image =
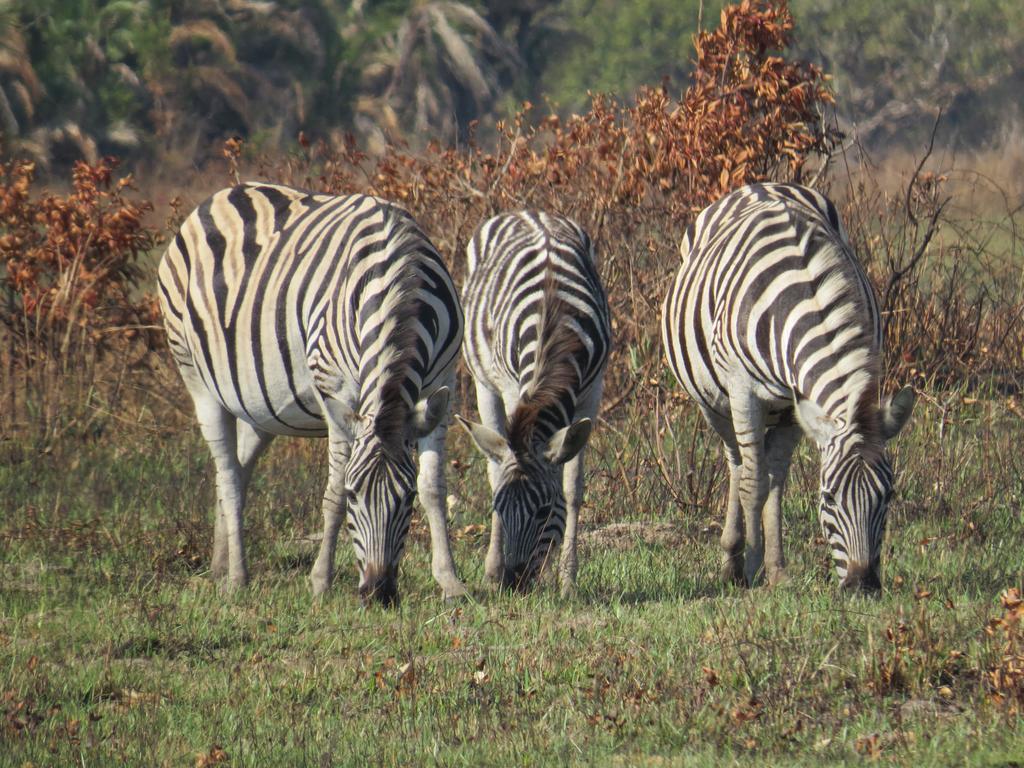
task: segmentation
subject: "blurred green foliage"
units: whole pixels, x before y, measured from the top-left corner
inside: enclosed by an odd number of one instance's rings
[[[0,129],[3,153],[28,154],[45,164],[110,153],[159,162],[174,154],[189,162],[202,162],[227,136],[259,137],[264,145],[290,146],[300,130],[310,137],[335,139],[352,130],[370,145],[398,137],[414,142],[463,138],[470,121],[506,115],[522,101],[548,102],[563,115],[589,106],[588,92],[613,92],[625,99],[641,85],[670,80],[670,92],[681,93],[692,65],[694,33],[717,26],[723,2],[695,0],[470,0],[463,2],[396,0],[8,0],[0,8]],[[815,61],[834,74],[839,116],[867,143],[919,143],[941,107],[948,138],[965,147],[992,143],[1019,125],[1024,81],[1024,5],[1017,0],[851,0],[792,0],[798,55]]]
[[[1022,116],[1019,95],[1024,87],[1024,3],[1014,0],[900,0],[894,3],[878,0],[791,0],[802,55],[814,57],[833,73],[841,112],[860,126],[860,134],[876,143],[893,140],[918,143],[931,130],[931,118],[941,107],[948,138],[970,147],[997,141],[1000,132],[1014,129]]]
[[[624,4],[613,0],[563,0],[566,16],[576,20],[567,46],[555,51],[541,76],[540,88],[561,108],[578,111],[590,106],[586,92],[613,92],[625,98],[641,84],[658,84],[666,76],[678,87],[684,82],[693,58],[692,38],[698,28],[699,17],[705,27],[717,25],[722,2],[703,3],[699,0],[638,0]]]

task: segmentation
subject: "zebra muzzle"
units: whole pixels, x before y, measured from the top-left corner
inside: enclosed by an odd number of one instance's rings
[[[369,566],[363,574],[359,588],[359,595],[364,607],[374,602],[388,608],[397,607],[399,600],[396,568],[378,567]]]
[[[867,563],[859,562],[851,562],[848,566],[846,575],[840,585],[844,591],[865,594],[872,596],[879,596],[881,592],[881,584],[878,567]]]
[[[524,563],[512,568],[506,567],[503,572],[502,579],[502,586],[506,589],[521,592],[525,592],[529,586],[532,579],[532,573],[528,563]]]

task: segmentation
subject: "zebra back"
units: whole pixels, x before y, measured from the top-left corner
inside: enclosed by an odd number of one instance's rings
[[[462,330],[461,311],[451,279],[438,254],[407,212],[389,202],[363,195],[333,196],[262,183],[247,183],[214,194],[188,217],[162,260],[159,274],[162,303],[171,351],[182,368],[192,370],[233,414],[275,434],[324,434],[325,428],[320,401],[324,396],[345,402],[357,413],[372,416],[381,436],[392,440],[414,404],[446,380],[457,359]]]
[[[481,225],[468,245],[469,275],[462,294],[468,320],[465,347],[467,363],[475,378],[490,381],[500,390],[502,381],[513,382],[518,390],[520,404],[510,419],[510,438],[543,441],[571,422],[578,399],[592,387],[604,369],[610,349],[610,313],[607,298],[597,273],[590,238],[578,225],[565,217],[543,212],[524,211],[499,215]]]
[[[877,389],[882,328],[877,302],[871,283],[847,242],[834,205],[818,192],[794,185],[768,184],[744,187],[706,208],[689,227],[680,247],[684,265],[665,301],[664,344],[672,367],[703,393],[702,404],[714,410],[727,387],[721,378],[730,366],[742,366],[750,377],[766,387],[783,408],[792,405],[793,393],[818,403],[827,413],[849,419],[870,387]]]

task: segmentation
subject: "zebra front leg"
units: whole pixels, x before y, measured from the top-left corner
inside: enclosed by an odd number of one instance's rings
[[[351,451],[351,445],[346,435],[339,434],[339,430],[328,422],[329,427],[329,474],[322,505],[324,524],[323,534],[317,558],[310,573],[313,597],[322,596],[329,588],[333,580],[336,549],[338,535],[347,510],[345,499],[345,480],[348,461]]]
[[[739,480],[739,498],[744,514],[745,551],[744,575],[747,586],[753,586],[762,571],[764,556],[764,534],[762,522],[762,512],[768,493],[768,470],[765,455],[765,441],[764,410],[760,402],[752,392],[747,392],[738,397],[730,396],[730,400],[733,428],[742,464]]]
[[[566,504],[566,512],[565,529],[561,547],[559,566],[560,594],[564,598],[571,597],[575,592],[578,567],[577,546],[578,514],[583,499],[584,483],[584,456],[586,449],[584,446],[574,458],[565,465],[563,471],[563,488]]]
[[[246,477],[238,460],[235,418],[214,398],[201,393],[195,397],[196,412],[201,431],[208,445],[215,465],[217,502],[211,575],[218,579],[228,577],[222,583],[224,589],[230,591],[247,586],[249,580],[244,549],[242,521],[242,513],[245,499]]]
[[[571,596],[575,592],[578,567],[577,541],[579,511],[583,503],[584,487],[584,475],[586,446],[583,446],[575,457],[564,465],[563,474],[563,491],[566,503],[566,521],[559,562],[560,591],[563,598]],[[590,418],[595,424],[603,391],[603,371],[592,389],[580,406],[577,413],[582,417]]]
[[[501,584],[504,573],[503,534],[501,521],[491,503],[491,525],[488,549],[485,560],[485,580],[493,584]],[[506,431],[505,410],[501,397],[488,389],[483,383],[476,381],[477,404],[482,423],[504,437],[507,437]],[[492,494],[498,485],[501,468],[499,463],[491,458],[487,458],[487,468],[489,484]]]
[[[797,425],[788,424],[775,427],[768,431],[765,439],[769,480],[768,496],[764,507],[765,563],[767,578],[770,585],[777,585],[785,581],[785,561],[783,552],[782,529],[782,499],[793,452],[800,439],[801,431]]]
[[[431,537],[432,574],[441,588],[446,601],[468,596],[468,592],[461,580],[457,576],[451,551],[447,525],[447,491],[444,462],[445,454],[445,443],[448,426],[447,414],[432,432],[418,441],[419,465],[417,488],[419,499],[428,519]]]
[[[273,439],[273,435],[257,429],[247,422],[236,418],[236,450],[241,472],[241,483],[243,491],[242,506],[244,506],[247,490],[256,462]],[[213,555],[211,565],[211,575],[215,578],[222,578],[228,574],[228,543],[226,517],[216,510]]]

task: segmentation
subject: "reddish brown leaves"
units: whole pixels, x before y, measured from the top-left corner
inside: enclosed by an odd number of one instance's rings
[[[985,681],[994,702],[1005,708],[1010,716],[1015,716],[1024,711],[1024,604],[1019,589],[1011,588],[1004,591],[999,599],[1004,615],[990,619],[986,628],[986,633],[996,645],[996,660],[985,673]]]
[[[0,261],[7,271],[0,273],[0,283],[18,302],[17,311],[0,315],[0,320],[18,335],[30,327],[37,338],[59,338],[70,326],[85,329],[95,343],[102,343],[113,328],[133,336],[141,325],[156,320],[156,305],[151,296],[135,297],[132,292],[139,273],[135,265],[137,257],[157,245],[154,231],[146,227],[142,219],[152,208],[151,203],[129,201],[130,177],[115,180],[112,174],[117,162],[107,159],[93,166],[80,162],[74,166],[72,191],[66,196],[46,193],[33,197],[34,163],[14,162],[0,166]]]
[[[229,761],[229,755],[220,745],[214,744],[207,752],[196,755],[195,764],[196,768],[208,768],[211,766],[225,763]]]

